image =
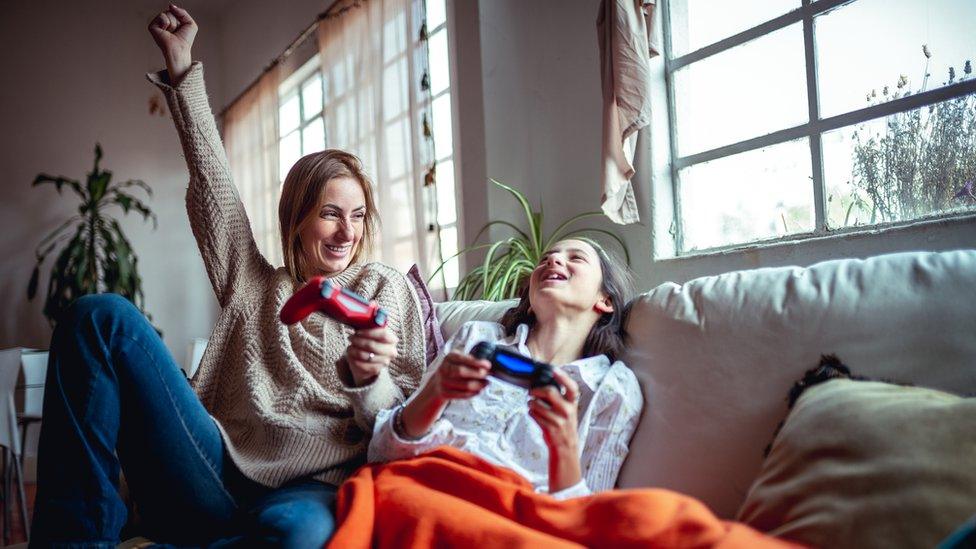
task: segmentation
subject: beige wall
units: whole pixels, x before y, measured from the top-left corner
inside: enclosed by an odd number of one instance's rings
[[[95,142],[100,141],[105,153],[102,166],[113,171],[117,179],[141,178],[151,185],[156,195],[148,202],[160,220],[156,231],[134,214],[120,219],[139,257],[147,308],[165,334],[164,341],[180,365],[184,362],[187,345],[196,337],[209,337],[218,310],[186,218],[184,197],[188,176],[172,120],[148,114],[148,103],[155,90],[143,74],[161,67],[160,56],[146,29],[147,23],[166,2],[111,0],[86,3],[18,0],[5,3],[0,25],[0,64],[5,71],[0,114],[4,130],[0,148],[0,164],[5,168],[0,193],[0,305],[0,348],[19,346],[47,348],[51,331],[42,314],[43,296],[29,303],[25,296],[36,244],[78,207],[68,191],[59,197],[53,187],[32,189],[29,184],[40,171],[82,179],[91,167]],[[218,111],[248,84],[324,8],[325,0],[276,3],[271,11],[265,1],[220,2],[195,0],[185,3],[201,27],[193,55],[204,62],[212,107]],[[51,257],[42,271],[41,292],[45,289]]]

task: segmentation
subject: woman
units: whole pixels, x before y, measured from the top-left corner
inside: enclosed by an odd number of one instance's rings
[[[206,95],[201,64],[190,59],[197,26],[187,11],[171,5],[151,22],[149,30],[163,54],[167,70],[148,76],[165,94],[181,141],[191,177],[186,199],[190,222],[221,310],[208,347],[191,387],[151,326],[133,306],[117,295],[81,297],[59,322],[52,341],[39,454],[39,483],[31,543],[37,546],[74,543],[90,546],[115,546],[128,513],[117,493],[120,465],[147,534],[155,540],[190,545],[238,542],[247,546],[321,546],[331,535],[334,488],[363,463],[376,412],[399,402],[418,385],[424,370],[424,338],[417,299],[405,277],[386,265],[362,263],[375,236],[377,217],[368,180],[355,156],[335,149],[305,156],[288,172],[278,209],[285,267],[274,269],[258,252],[241,202],[235,190]],[[319,313],[289,328],[276,319],[286,299],[307,279],[320,274],[377,302],[390,313],[387,328],[355,331]]]
[[[592,242],[575,239],[556,243],[534,269],[518,306],[508,311],[500,323],[467,322],[448,343],[449,352],[431,366],[422,387],[405,404],[380,412],[369,448],[370,461],[388,462],[364,467],[340,487],[337,508],[339,526],[329,546],[338,548],[395,547],[782,547],[791,545],[763,535],[741,524],[720,520],[694,499],[662,489],[612,490],[642,409],[643,400],[634,374],[618,359],[624,347],[622,325],[627,297],[626,270]],[[555,378],[562,390],[549,386],[527,390],[490,376],[490,364],[467,354],[476,343],[485,340],[512,347],[524,355],[556,365]]]
[[[518,305],[506,313],[500,324],[478,321],[465,323],[446,345],[448,352],[432,364],[424,383],[406,405],[380,412],[369,448],[369,460],[382,462],[414,456],[442,445],[457,447],[520,473],[538,490],[562,499],[613,488],[644,403],[635,375],[618,358],[623,349],[623,312],[631,292],[627,268],[593,242],[575,239],[560,241],[547,251],[532,273]],[[558,366],[553,373],[562,391],[550,386],[527,390],[489,375],[490,362],[470,357],[469,350],[481,340],[508,346],[522,354]]]

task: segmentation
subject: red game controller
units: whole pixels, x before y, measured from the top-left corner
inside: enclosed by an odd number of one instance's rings
[[[364,329],[382,327],[387,324],[387,313],[378,304],[369,302],[363,297],[356,293],[333,284],[322,275],[313,278],[287,301],[280,313],[280,321],[289,325],[299,322],[315,311],[320,311],[337,320],[356,329]]]

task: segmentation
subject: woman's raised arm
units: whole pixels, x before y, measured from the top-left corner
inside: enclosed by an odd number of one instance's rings
[[[163,55],[171,85],[177,86],[192,65],[191,47],[198,31],[198,26],[187,11],[172,4],[167,9],[163,11],[152,20],[149,26],[149,30],[153,38]]]
[[[197,242],[218,301],[223,308],[229,303],[236,288],[247,286],[253,281],[260,285],[274,270],[258,251],[243,204],[233,183],[227,159],[208,100],[204,83],[202,64],[192,62],[191,49],[199,28],[188,12],[172,4],[151,21],[149,31],[163,55],[168,71],[148,75],[150,80],[163,90],[179,135],[190,177],[186,198],[187,209],[191,227]]]

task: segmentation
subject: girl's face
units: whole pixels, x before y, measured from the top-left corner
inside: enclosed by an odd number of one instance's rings
[[[593,311],[598,317],[613,310],[611,299],[602,291],[603,275],[599,257],[595,249],[588,243],[580,240],[568,239],[557,243],[544,253],[542,260],[532,273],[529,283],[529,298],[533,312],[541,319],[561,310],[578,312]]]
[[[334,276],[347,268],[359,247],[363,234],[366,211],[365,197],[359,182],[350,177],[340,177],[328,181],[325,186],[320,208],[300,232],[303,253],[308,265],[306,279],[316,275]]]

